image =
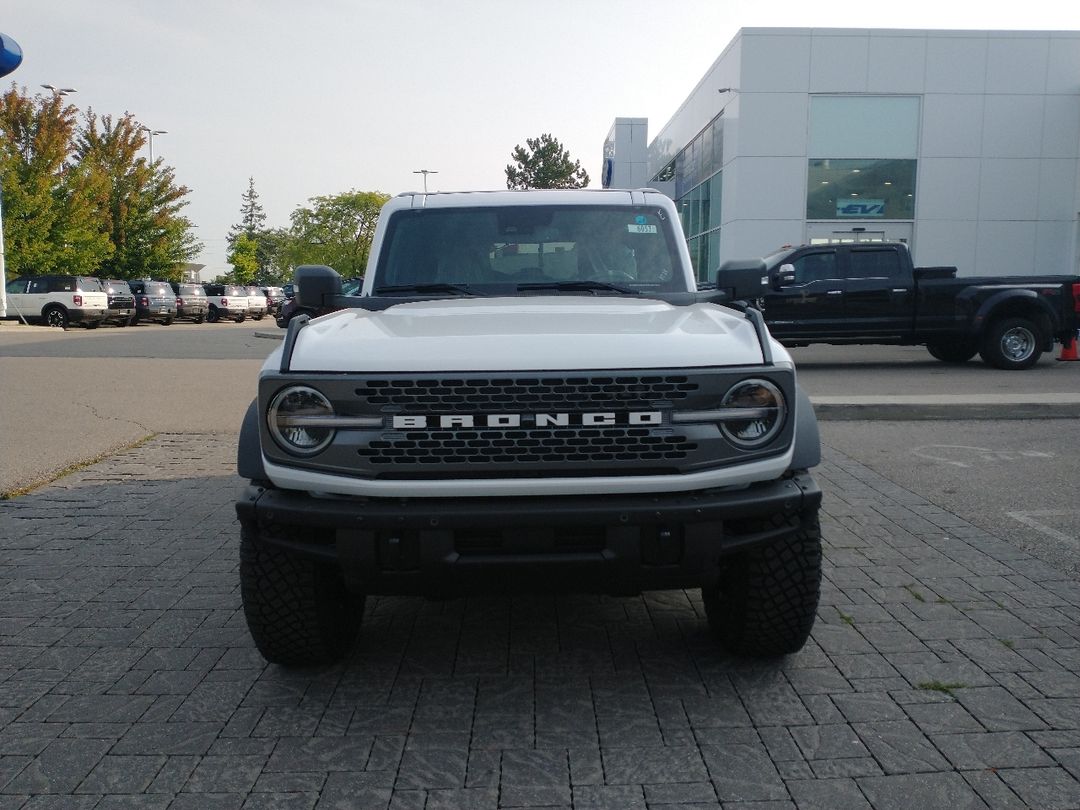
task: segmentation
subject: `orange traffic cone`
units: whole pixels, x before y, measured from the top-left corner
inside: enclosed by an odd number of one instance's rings
[[[1077,336],[1074,335],[1062,343],[1061,351],[1057,360],[1060,361],[1080,361],[1080,357],[1077,350]]]

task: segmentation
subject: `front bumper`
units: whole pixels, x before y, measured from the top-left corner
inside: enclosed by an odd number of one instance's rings
[[[263,542],[340,566],[349,585],[364,593],[446,595],[510,589],[573,590],[626,594],[644,590],[703,586],[716,581],[722,556],[797,533],[820,506],[821,491],[808,473],[738,488],[648,495],[559,496],[545,497],[433,499],[371,498],[315,498],[304,493],[250,485],[236,505],[239,520]]]

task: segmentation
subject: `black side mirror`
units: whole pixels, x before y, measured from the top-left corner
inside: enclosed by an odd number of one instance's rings
[[[317,308],[323,307],[325,297],[341,295],[342,280],[339,274],[330,267],[322,265],[303,265],[296,268],[295,273],[295,298],[301,307]]]
[[[768,280],[765,262],[759,258],[748,260],[729,260],[722,263],[717,272],[717,289],[727,291],[731,300],[744,300],[751,301],[759,298],[764,294]]]

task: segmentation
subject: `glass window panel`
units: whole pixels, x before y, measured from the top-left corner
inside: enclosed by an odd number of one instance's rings
[[[685,149],[677,155],[675,162],[675,192],[676,198],[681,198],[689,187],[687,175],[687,164],[688,156]]]
[[[710,227],[710,208],[711,204],[710,195],[710,186],[709,182],[705,182],[699,188],[700,201],[699,228],[700,231],[707,231]]]
[[[720,251],[720,239],[721,233],[719,229],[716,229],[707,234],[709,254],[714,265],[710,271],[714,277],[719,265]]]
[[[837,279],[841,276],[836,265],[836,252],[805,254],[793,262],[795,273],[795,283],[800,284],[831,279]]]
[[[810,159],[808,163],[807,218],[812,220],[827,219],[913,219],[916,169],[917,161],[912,159],[878,160],[860,160]]]
[[[710,186],[710,211],[708,221],[708,228],[715,228],[721,225],[722,178],[723,172],[718,172],[708,181]]]
[[[711,174],[720,167],[713,164],[712,127],[708,126],[703,131],[701,137],[701,177],[704,178]]]
[[[708,235],[704,235],[698,239],[699,247],[699,269],[698,274],[694,277],[708,278],[710,274],[714,274],[710,264],[710,243]]]
[[[695,187],[688,196],[689,204],[689,214],[688,233],[692,236],[700,232],[699,221],[700,223],[700,187]]]
[[[722,168],[723,164],[723,143],[724,123],[722,115],[713,120],[711,127],[712,131],[713,157],[713,164],[718,169]]]
[[[891,278],[900,276],[900,262],[898,253],[893,250],[869,250],[853,249],[850,254],[849,261],[850,265],[849,278]]]
[[[884,96],[812,96],[810,114],[809,155],[818,158],[913,158],[917,155],[920,109],[918,97]]]

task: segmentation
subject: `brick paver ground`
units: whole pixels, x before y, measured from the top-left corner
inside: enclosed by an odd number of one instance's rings
[[[218,437],[164,436],[0,506],[0,810],[20,808],[319,808],[422,810],[511,807],[634,808],[1041,808],[1080,808],[1080,583],[834,452],[818,472],[825,491],[826,581],[814,638],[801,653],[774,665],[735,660],[712,645],[696,592],[654,592],[641,597],[514,597],[437,602],[386,598],[369,600],[362,641],[347,665],[298,672],[265,665],[249,640],[239,606],[231,442]]]

